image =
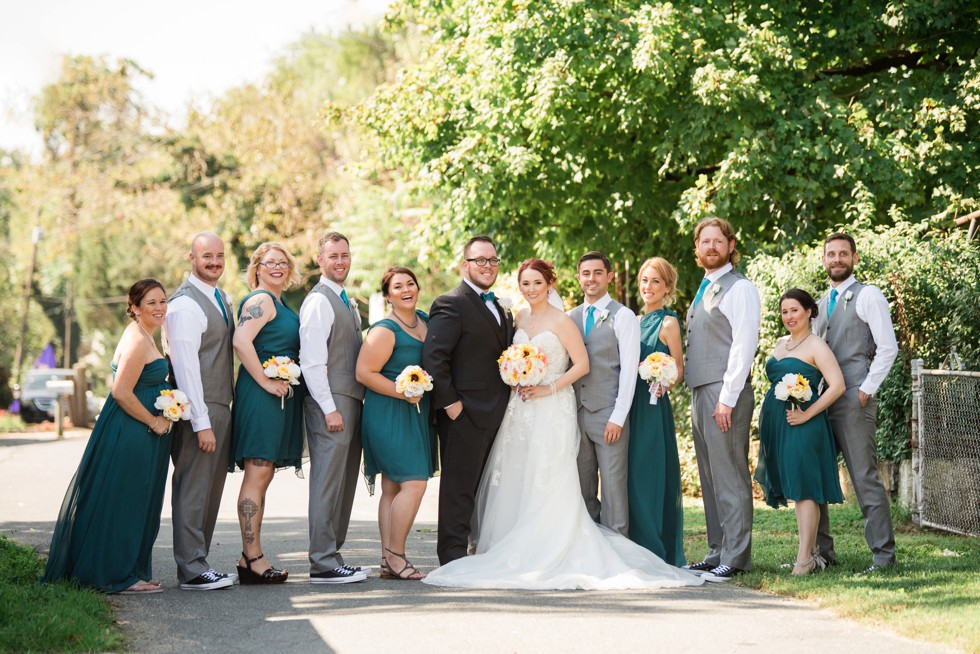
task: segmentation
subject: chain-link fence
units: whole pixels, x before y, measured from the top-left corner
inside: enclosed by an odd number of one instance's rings
[[[912,361],[913,390],[913,518],[917,524],[968,535],[980,536],[980,372],[924,369],[922,359]]]

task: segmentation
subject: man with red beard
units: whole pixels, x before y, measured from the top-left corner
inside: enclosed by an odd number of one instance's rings
[[[172,491],[173,546],[180,588],[184,590],[209,590],[231,587],[239,575],[220,573],[211,568],[207,561],[227,471],[232,427],[230,407],[234,394],[232,338],[234,327],[230,297],[216,286],[225,268],[225,254],[223,242],[215,233],[203,232],[194,237],[189,257],[192,264],[191,276],[170,297],[164,331],[164,347],[172,367],[175,386],[187,395],[191,406],[191,420],[176,423],[171,455],[174,466]]]
[[[759,294],[755,285],[734,269],[740,258],[733,228],[723,219],[713,217],[700,220],[695,229],[695,251],[698,265],[704,268],[705,274],[687,316],[687,344],[684,381],[692,390],[692,430],[703,496],[709,550],[702,561],[684,567],[702,575],[706,581],[723,582],[740,573],[751,569],[752,489],[748,465],[748,441],[754,401],[750,377],[758,339],[761,312]]]

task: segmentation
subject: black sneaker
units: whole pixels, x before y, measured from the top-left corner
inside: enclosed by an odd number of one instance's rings
[[[340,567],[351,572],[358,573],[362,573],[369,576],[372,569],[371,567],[351,566],[346,564]]]
[[[338,567],[331,570],[315,573],[310,573],[310,582],[314,584],[337,584],[352,583],[367,580],[367,572],[354,572],[343,567]]]
[[[234,583],[228,576],[219,576],[210,569],[188,582],[179,584],[179,588],[183,590],[211,590],[231,587]]]
[[[709,572],[718,566],[714,564],[708,563],[705,561],[686,565],[681,568],[695,574],[700,575],[706,572]]]
[[[720,565],[710,570],[712,571],[702,573],[701,578],[708,582],[726,582],[733,577],[742,573],[745,571],[725,565]]]
[[[239,583],[239,575],[236,573],[222,573],[217,571],[212,568],[207,571],[211,573],[218,577],[231,579],[233,583]]]

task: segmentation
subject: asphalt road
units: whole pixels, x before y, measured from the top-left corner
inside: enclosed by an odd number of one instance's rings
[[[113,596],[111,600],[133,651],[152,653],[215,651],[228,652],[495,652],[766,652],[819,654],[851,652],[901,654],[955,651],[903,638],[887,631],[854,623],[808,603],[718,583],[698,588],[651,591],[517,591],[442,589],[405,581],[379,579],[376,572],[365,582],[336,586],[308,584],[307,482],[285,471],[278,473],[268,494],[262,544],[271,560],[292,573],[286,585],[191,592],[178,590],[172,554],[168,491],[160,533],[153,552],[154,576],[164,581],[164,593],[148,596]],[[88,433],[79,429],[58,442],[52,434],[0,434],[0,533],[46,552],[63,495],[84,448]],[[348,563],[377,566],[380,555],[375,517],[378,502],[360,485],[345,553]],[[234,506],[241,474],[229,476],[209,562],[220,570],[233,571],[241,546]],[[434,569],[437,480],[432,480],[408,546],[409,557],[424,570]]]

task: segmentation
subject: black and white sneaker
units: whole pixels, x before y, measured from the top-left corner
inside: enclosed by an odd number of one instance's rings
[[[347,565],[346,564],[340,567],[351,572],[358,573],[363,573],[369,577],[372,569],[371,567],[353,566]]]
[[[725,565],[720,565],[710,570],[712,571],[702,573],[701,577],[704,581],[711,582],[726,582],[735,576],[744,572],[742,570]]]
[[[697,575],[701,575],[712,570],[717,566],[714,564],[709,563],[705,561],[686,565],[681,568]]]
[[[239,583],[239,575],[236,573],[222,573],[217,571],[212,568],[207,571],[212,573],[216,576],[231,579],[233,583]]]
[[[343,567],[338,567],[331,570],[315,573],[310,573],[310,582],[314,584],[341,584],[358,582],[366,580],[368,576],[366,572],[354,572]]]
[[[188,582],[179,584],[179,588],[183,590],[211,590],[231,587],[234,583],[228,576],[219,576],[210,569]]]

